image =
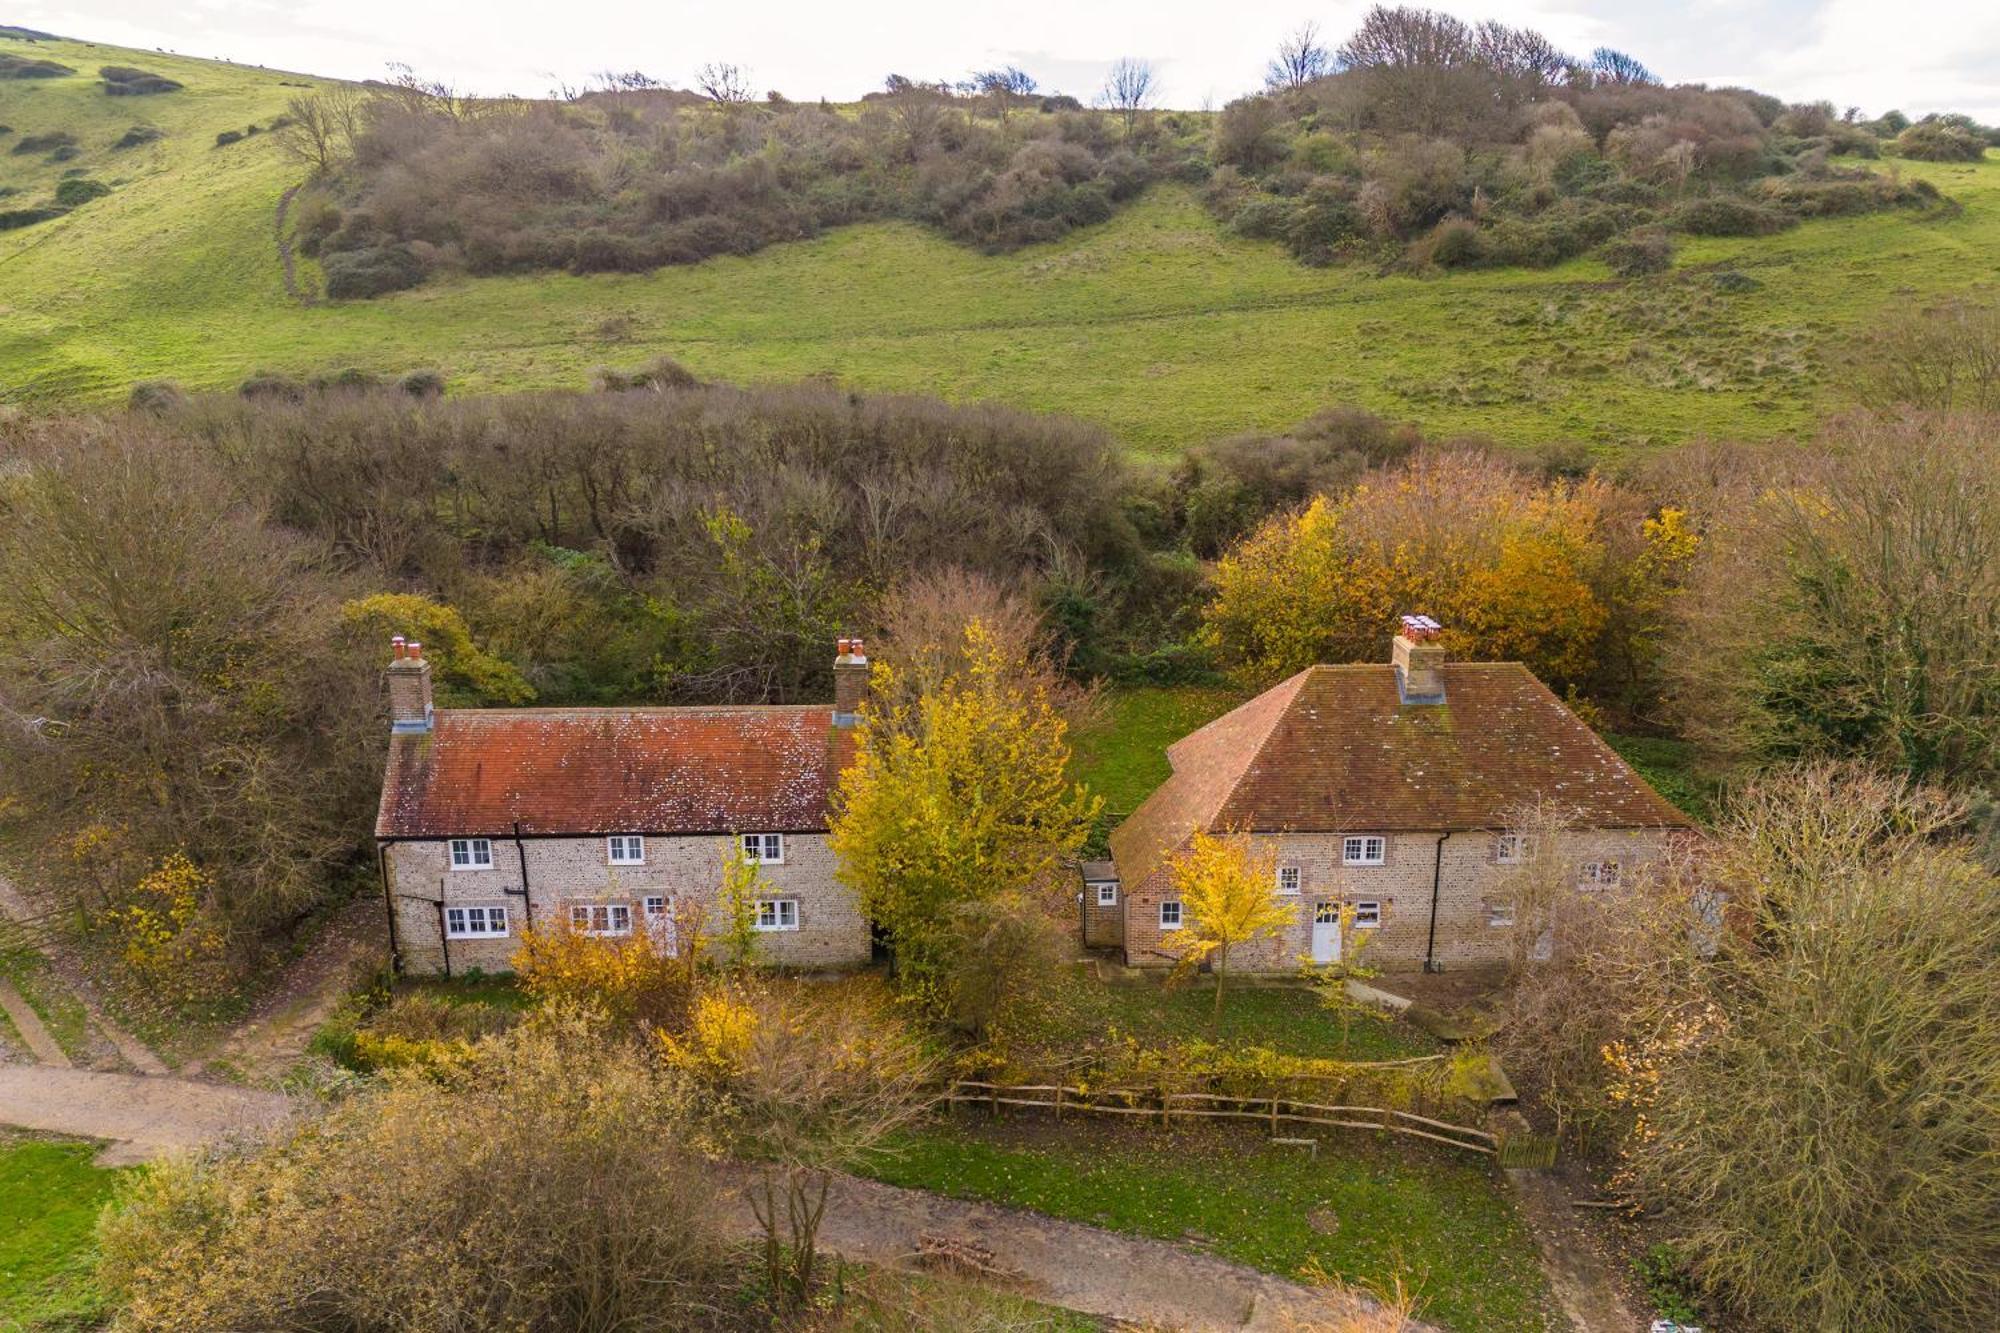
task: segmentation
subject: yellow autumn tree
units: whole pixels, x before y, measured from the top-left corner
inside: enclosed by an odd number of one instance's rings
[[[384,643],[391,634],[401,634],[419,641],[432,661],[440,705],[523,704],[534,700],[536,692],[513,664],[478,647],[462,614],[450,606],[420,594],[382,593],[344,603],[341,609],[343,623],[360,631],[377,633]]]
[[[1574,682],[1593,671],[1608,614],[1597,588],[1606,554],[1602,536],[1608,488],[1600,481],[1534,483],[1504,464],[1470,454],[1419,458],[1357,487],[1342,500],[1320,497],[1301,510],[1269,519],[1219,562],[1214,575],[1215,597],[1204,613],[1203,638],[1226,666],[1251,685],[1264,684],[1318,662],[1378,661],[1399,614],[1422,611],[1445,623],[1447,650],[1463,659],[1521,659],[1545,679]]]
[[[864,711],[855,760],[843,776],[829,837],[845,882],[855,891],[866,914],[886,929],[894,946],[899,984],[939,1011],[948,1003],[955,957],[967,936],[957,921],[963,906],[1049,886],[1061,864],[1078,853],[1102,802],[1067,780],[1067,726],[1044,686],[1024,680],[982,622],[976,618],[965,629],[964,667],[910,700],[892,666],[877,665],[874,697],[895,702]]]
[[[1278,938],[1295,919],[1295,906],[1277,895],[1274,856],[1244,835],[1215,835],[1196,829],[1189,842],[1170,862],[1170,874],[1185,917],[1179,966],[1187,969],[1209,960],[1215,979],[1215,1018],[1220,1019],[1230,949],[1261,938]]]

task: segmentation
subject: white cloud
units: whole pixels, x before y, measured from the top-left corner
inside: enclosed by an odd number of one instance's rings
[[[343,77],[375,77],[394,60],[476,92],[537,94],[608,67],[636,68],[685,86],[704,60],[730,60],[749,67],[760,88],[845,100],[877,87],[890,70],[923,79],[958,78],[973,68],[1012,58],[1050,87],[1089,97],[1114,59],[1133,54],[1155,61],[1170,105],[1218,104],[1257,85],[1264,62],[1278,38],[1308,16],[1337,40],[1367,8],[1364,0],[1309,6],[1294,0],[1240,0],[1227,6],[1178,0],[1019,0],[1008,7],[942,6],[930,0],[871,0],[839,6],[788,0],[733,5],[572,0],[560,6],[501,0],[480,3],[366,0],[313,8],[276,0],[202,0],[169,9],[152,0],[16,0],[10,21],[90,39]],[[1823,98],[1873,111],[1960,109],[1992,122],[2000,116],[2000,6],[1968,0],[1796,0],[1612,3],[1608,0],[1455,0],[1442,6],[1463,16],[1532,25],[1572,50],[1606,43],[1635,54],[1670,80],[1748,84],[1796,101]]]

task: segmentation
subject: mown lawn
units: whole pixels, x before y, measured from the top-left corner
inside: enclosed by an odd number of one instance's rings
[[[1097,421],[1139,451],[1165,457],[1222,434],[1285,427],[1330,404],[1353,403],[1445,434],[1476,432],[1516,445],[1579,439],[1613,455],[1701,435],[1770,438],[1799,430],[1842,401],[1838,366],[1849,337],[1881,310],[2000,278],[2000,158],[1978,165],[1881,163],[1937,182],[1964,210],[1933,222],[1883,215],[1816,222],[1774,237],[1686,239],[1671,273],[1618,282],[1593,258],[1542,271],[1496,270],[1423,277],[1358,267],[1304,268],[1275,246],[1219,230],[1191,188],[1160,185],[1099,228],[1011,255],[986,256],[911,223],[860,225],[752,255],[640,275],[529,275],[441,281],[382,300],[302,307],[284,294],[272,226],[277,197],[297,173],[266,134],[217,150],[214,134],[280,113],[301,76],[107,47],[0,40],[0,49],[53,58],[86,72],[105,62],[132,63],[185,81],[187,91],[153,98],[105,98],[92,78],[0,81],[0,119],[22,134],[70,126],[82,139],[78,166],[117,189],[63,218],[0,234],[0,396],[29,401],[117,401],[135,380],[169,376],[191,387],[233,387],[258,366],[303,373],[350,365],[385,373],[435,365],[458,390],[581,387],[591,367],[673,355],[701,376],[751,382],[824,375],[859,388],[1000,401]],[[37,203],[66,167],[0,153],[0,181]],[[167,136],[137,149],[109,147],[132,123],[155,123]],[[1724,268],[1760,284],[1718,286]]]
[[[1356,1060],[1392,1060],[1436,1053],[1442,1049],[1436,1040],[1412,1024],[1390,1015],[1367,1013],[1353,1018],[1344,1047],[1339,1017],[1323,1007],[1312,990],[1297,986],[1228,989],[1220,1022],[1213,1020],[1214,992],[1203,985],[1168,991],[1156,983],[1106,984],[1080,968],[1051,971],[1008,1026],[1008,1037],[1020,1052],[1074,1053],[1083,1043],[1128,1036],[1147,1046],[1195,1039],[1230,1046],[1267,1048],[1285,1055]]]
[[[979,1112],[960,1112],[957,1121],[935,1123],[899,1139],[896,1154],[870,1170],[889,1183],[1030,1209],[1066,1219],[1194,1246],[1266,1271],[1296,1278],[1309,1262],[1345,1283],[1386,1291],[1399,1275],[1420,1295],[1420,1316],[1456,1331],[1545,1329],[1549,1299],[1534,1244],[1496,1176],[1478,1159],[1353,1133],[1325,1138],[1316,1159],[1269,1147],[1259,1134],[1235,1130],[1168,1131],[1019,1119],[992,1124]]]
[[[93,1276],[95,1220],[122,1173],[90,1165],[100,1145],[17,1136],[0,1130],[0,1333],[59,1327],[88,1327],[101,1315],[103,1302]]]

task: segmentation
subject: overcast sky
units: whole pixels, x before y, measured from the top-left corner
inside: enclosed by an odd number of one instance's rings
[[[1003,6],[914,0],[740,0],[736,3],[617,3],[613,0],[438,2],[434,0],[181,0],[11,0],[5,21],[87,39],[348,78],[376,77],[394,60],[472,92],[540,95],[608,68],[635,69],[684,87],[702,62],[722,59],[747,66],[757,87],[793,97],[849,100],[878,86],[888,71],[933,81],[1006,61],[1022,65],[1048,88],[1090,97],[1111,60],[1128,55],[1152,60],[1169,106],[1218,105],[1256,86],[1272,45],[1303,19],[1314,19],[1335,44],[1368,5],[1276,0],[1013,0]],[[1825,99],[1866,112],[1963,110],[1989,123],[2000,120],[2000,0],[1491,0],[1439,5],[1467,19],[1493,18],[1534,27],[1578,53],[1607,44],[1639,57],[1668,81],[1747,84],[1792,100]]]

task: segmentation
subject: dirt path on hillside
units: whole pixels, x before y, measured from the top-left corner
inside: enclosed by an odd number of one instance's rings
[[[26,999],[10,982],[0,979],[0,1007],[35,1063],[62,1068],[72,1068],[72,1062]]]
[[[1019,1276],[1009,1286],[1018,1293],[1065,1308],[1138,1325],[1203,1333],[1235,1329],[1274,1333],[1307,1323],[1321,1324],[1376,1308],[1365,1296],[1316,1290],[1209,1255],[1194,1252],[1160,1241],[1126,1235],[1025,1211],[978,1203],[841,1176],[829,1203],[820,1239],[828,1248],[853,1261],[909,1267],[922,1238],[943,1238],[992,1252],[994,1267]],[[726,1168],[739,1227],[754,1232],[754,1216],[741,1192],[753,1178],[746,1167]],[[1413,1333],[1430,1327],[1410,1321],[1405,1327]]]
[[[213,1051],[183,1067],[183,1075],[226,1074],[252,1086],[274,1086],[301,1059],[312,1036],[343,999],[359,970],[388,958],[386,925],[380,900],[365,895],[344,906],[312,941],[306,952],[286,965],[249,1013]]]
[[[1605,1259],[1580,1221],[1564,1183],[1554,1171],[1510,1169],[1503,1172],[1541,1253],[1543,1269],[1560,1306],[1577,1333],[1629,1333],[1645,1326],[1630,1311],[1620,1286]],[[1530,1128],[1517,1111],[1506,1111],[1494,1117],[1508,1128],[1523,1130]]]
[[[25,931],[57,977],[83,1007],[94,1029],[115,1049],[119,1058],[129,1067],[147,1075],[166,1075],[169,1071],[167,1064],[146,1044],[107,1016],[97,999],[95,985],[65,954],[53,932],[45,928],[43,917],[31,900],[4,876],[0,874],[0,914]]]

